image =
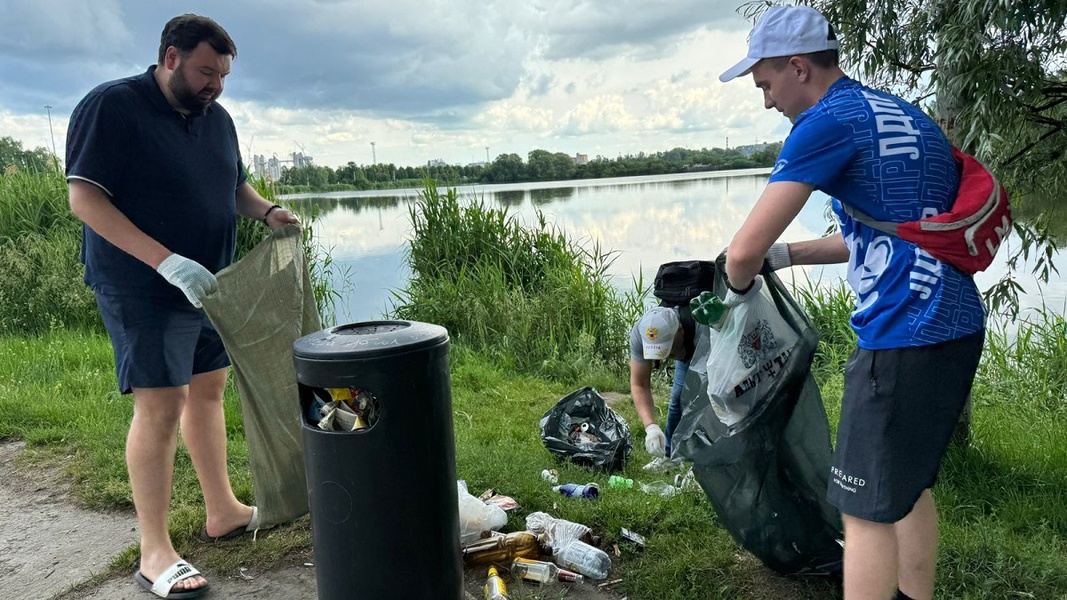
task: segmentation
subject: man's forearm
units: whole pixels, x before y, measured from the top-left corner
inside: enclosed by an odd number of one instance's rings
[[[788,244],[789,255],[792,265],[833,264],[847,262],[849,258],[849,250],[840,234],[832,234],[822,238],[798,242],[792,242]]]
[[[236,207],[239,214],[253,219],[262,221],[265,217],[266,213],[273,204],[264,198],[249,184],[246,182],[237,188],[236,193]]]

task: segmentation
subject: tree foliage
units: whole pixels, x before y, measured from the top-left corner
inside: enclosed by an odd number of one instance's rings
[[[1012,193],[1017,214],[1026,218],[1015,225],[1021,242],[1012,252],[1007,276],[989,295],[995,308],[1004,304],[1012,314],[1018,310],[1013,273],[1023,257],[1037,256],[1034,272],[1046,278],[1056,268],[1051,262],[1055,240],[1047,226],[1055,202],[1067,183],[1067,161],[1062,160],[1067,147],[1067,2],[1060,0],[888,0],[817,0],[795,3],[813,5],[825,14],[842,40],[842,60],[845,71],[869,85],[890,91],[929,110],[954,143],[985,161]],[[756,18],[771,2],[763,0],[742,6],[745,17]]]
[[[535,181],[552,181],[704,171],[769,167],[773,165],[781,148],[780,142],[736,148],[691,149],[677,148],[662,152],[621,155],[616,158],[596,157],[581,161],[565,153],[536,149],[528,153],[526,162],[516,153],[501,154],[490,164],[476,163],[464,166],[434,163],[423,167],[400,167],[392,164],[356,165],[353,161],[336,169],[324,166],[314,165],[282,169],[279,193],[356,189],[360,190],[420,186],[428,179],[440,185],[455,185],[471,183],[513,183]]]
[[[5,136],[0,139],[0,174],[10,169],[16,169],[35,173],[39,173],[54,169],[57,164],[52,155],[47,149],[40,147],[33,150],[24,149],[21,141]]]

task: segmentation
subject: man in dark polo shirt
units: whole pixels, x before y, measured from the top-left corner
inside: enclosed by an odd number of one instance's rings
[[[207,519],[202,539],[233,538],[258,527],[256,509],[237,501],[228,478],[223,395],[229,362],[221,341],[201,309],[200,299],[217,287],[214,274],[234,260],[237,215],[258,219],[273,229],[299,220],[292,213],[265,200],[247,183],[233,121],[216,101],[236,55],[235,43],[216,22],[198,15],[183,15],[168,22],[162,33],[157,63],[139,76],[104,83],[91,91],[75,108],[69,124],[66,161],[72,211],[84,222],[82,254],[86,283],[92,288],[114,348],[120,392],[133,394],[134,409],[125,449],[132,493],[141,532],[141,563],[135,578],[141,586],[162,597],[195,597],[207,590],[207,581],[177,554],[170,539],[167,523],[179,426],[203,490]]]

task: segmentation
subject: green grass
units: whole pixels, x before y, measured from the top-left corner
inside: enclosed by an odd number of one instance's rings
[[[505,369],[495,357],[453,345],[451,364],[457,471],[475,495],[491,487],[518,500],[522,507],[510,516],[508,530],[522,529],[526,513],[538,510],[592,526],[608,545],[620,546],[612,577],[624,578],[614,589],[634,599],[759,598],[834,598],[837,592],[826,583],[794,581],[771,575],[717,526],[713,510],[700,492],[663,499],[632,490],[609,490],[606,475],[568,464],[557,465],[540,443],[538,420],[559,398],[588,382],[602,391],[626,392],[626,380],[609,369],[590,372],[579,381],[550,380]],[[980,599],[1016,597],[1067,598],[1067,447],[1063,443],[1065,414],[1040,393],[1040,381],[1008,358],[1043,355],[1042,363],[1066,359],[1059,315],[1037,322],[1031,334],[1010,338],[991,334],[975,391],[975,415],[971,447],[951,449],[935,492],[942,520],[938,597]],[[130,509],[123,457],[124,436],[131,410],[131,400],[115,393],[110,346],[103,335],[57,331],[39,338],[1,337],[0,346],[0,438],[26,439],[30,451],[27,459],[64,464],[80,501],[91,507]],[[183,451],[177,465],[172,529],[181,552],[193,560],[222,570],[255,560],[260,565],[301,562],[309,555],[311,542],[307,519],[261,538],[257,544],[208,548],[193,541],[203,522],[202,504],[192,467]],[[254,497],[236,395],[230,389],[227,396],[230,465],[237,495],[248,502]],[[539,475],[543,468],[558,468],[562,481],[598,482],[604,492],[598,502],[567,499],[553,493]],[[648,459],[637,431],[625,475],[642,482],[653,479],[639,469]],[[640,553],[618,537],[622,526],[647,536],[649,547]],[[840,399],[835,376],[822,382],[826,407],[835,413]],[[632,424],[638,421],[628,396],[612,405]],[[114,570],[129,570],[136,562],[135,550],[117,559]],[[656,378],[657,397],[667,397],[667,381]],[[818,360],[845,348],[825,348]]]

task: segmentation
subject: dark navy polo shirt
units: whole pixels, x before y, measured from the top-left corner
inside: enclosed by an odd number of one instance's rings
[[[67,180],[83,180],[98,186],[134,225],[172,251],[196,261],[215,273],[233,262],[236,234],[236,189],[246,180],[233,121],[227,112],[215,102],[204,115],[187,116],[173,110],[154,79],[154,64],[144,74],[105,83],[92,90],[75,108],[68,127],[66,157]],[[85,265],[85,283],[103,293],[149,295],[185,302],[184,295],[147,265],[97,235],[87,226],[83,226],[82,261]]]

